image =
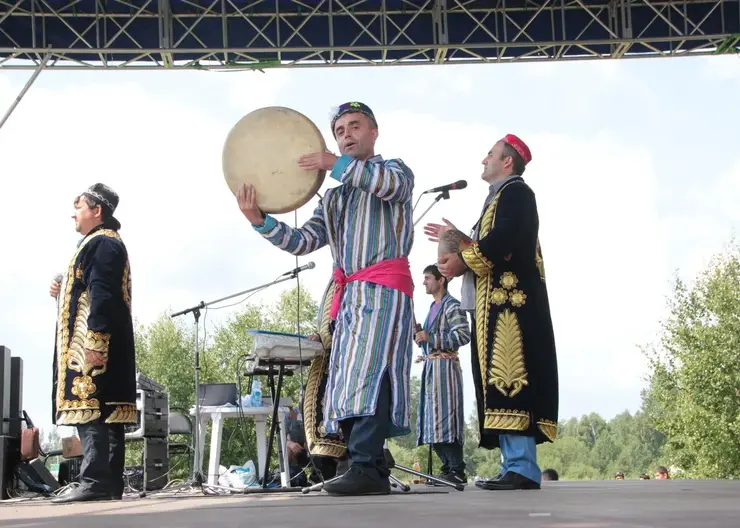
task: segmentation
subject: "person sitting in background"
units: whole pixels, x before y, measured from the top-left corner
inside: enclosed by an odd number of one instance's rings
[[[625,477],[623,472],[619,471],[617,473],[616,471],[615,479],[618,480],[625,480]]]
[[[639,479],[642,480],[649,480],[650,478],[650,477],[647,473],[640,475]]]
[[[559,476],[556,470],[551,468],[547,468],[549,469],[545,469],[542,473],[542,480],[554,481],[558,481],[559,480]]]
[[[313,467],[307,450],[304,425],[301,411],[296,405],[291,411],[286,420],[286,433],[288,438],[287,445],[289,459],[288,463],[291,481],[291,486],[302,487],[321,482],[322,478],[326,480],[334,477],[336,472],[336,462],[326,457],[314,456],[314,462]],[[306,476],[310,471],[310,476]]]

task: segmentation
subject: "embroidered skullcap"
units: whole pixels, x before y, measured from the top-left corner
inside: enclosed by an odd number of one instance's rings
[[[334,135],[334,127],[337,120],[342,116],[348,113],[361,113],[367,116],[377,128],[377,122],[373,112],[368,106],[360,102],[347,102],[332,110],[331,128]]]
[[[532,157],[531,152],[528,146],[519,138],[515,135],[511,134],[507,134],[502,140],[513,148],[520,156],[526,165],[531,161]]]
[[[113,215],[119,203],[119,198],[118,194],[105,184],[100,183],[96,183],[83,192],[82,194],[91,198],[101,205],[107,212],[104,216],[104,224],[115,230],[120,229],[121,224]]]

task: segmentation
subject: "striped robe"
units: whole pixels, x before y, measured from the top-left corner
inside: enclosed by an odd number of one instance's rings
[[[441,299],[442,305],[434,318],[430,321],[431,309],[424,324],[424,329],[429,335],[429,342],[422,343],[422,348],[424,360],[417,420],[417,445],[440,443],[464,443],[464,434],[465,422],[464,415],[462,374],[459,359],[435,358],[432,354],[442,352],[457,352],[459,348],[469,343],[471,338],[468,322],[458,300],[448,294]]]
[[[340,267],[347,276],[380,261],[409,256],[413,243],[412,197],[414,174],[400,159],[384,160],[378,155],[364,162],[345,156],[339,157],[330,175],[344,185],[327,190],[312,216],[301,228],[295,229],[267,215],[263,226],[255,227],[256,231],[277,247],[294,255],[307,255],[327,245],[331,248],[334,267]],[[413,300],[401,292],[367,282],[353,281],[345,286],[333,336],[324,408],[326,433],[338,433],[338,422],[347,418],[374,415],[382,374],[389,371],[392,390],[390,437],[409,434],[409,385],[413,346]]]

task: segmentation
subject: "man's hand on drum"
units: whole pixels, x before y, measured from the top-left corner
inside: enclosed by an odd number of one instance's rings
[[[330,171],[333,167],[338,158],[338,157],[329,152],[319,152],[301,156],[298,162],[299,167],[305,170],[323,170]]]
[[[458,230],[455,226],[446,219],[442,218],[446,225],[435,224],[433,223],[429,223],[424,226],[424,232],[428,237],[430,241],[435,242],[439,242],[439,238],[445,231],[452,230]]]
[[[264,216],[256,204],[256,192],[253,185],[242,184],[237,191],[237,199],[240,209],[244,215],[252,225],[262,225],[264,222]]]

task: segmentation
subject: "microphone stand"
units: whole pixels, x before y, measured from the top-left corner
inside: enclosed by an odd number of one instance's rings
[[[436,203],[443,199],[447,200],[450,198],[448,189],[440,193],[435,199],[432,203],[421,215],[418,219],[414,221],[414,226],[429,212]]]
[[[294,270],[285,274],[274,281],[208,302],[201,302],[194,306],[171,314],[170,317],[173,318],[193,312],[194,320],[194,370],[195,392],[195,413],[193,439],[194,458],[193,465],[193,473],[191,476],[191,487],[203,489],[204,480],[200,450],[201,433],[199,384],[200,376],[199,345],[199,321],[202,309],[229,299],[260,290],[279,283],[294,279],[300,271]]]

